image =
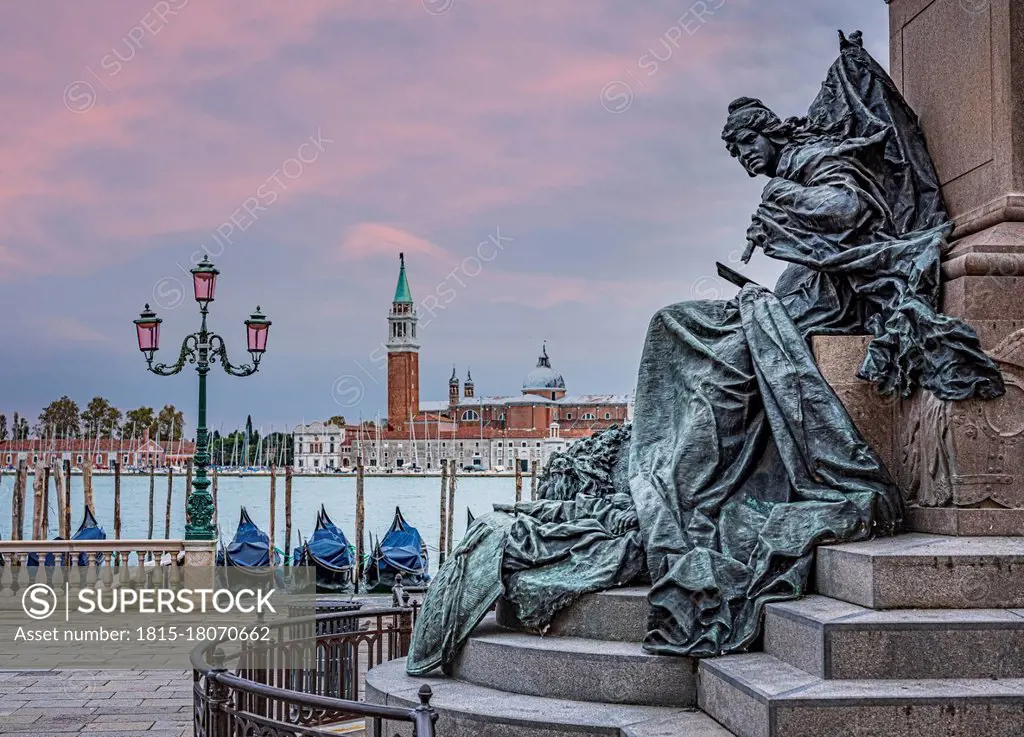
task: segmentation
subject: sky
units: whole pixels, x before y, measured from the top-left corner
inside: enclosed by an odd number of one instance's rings
[[[250,413],[255,426],[270,430],[340,414],[352,422],[386,413],[385,322],[403,251],[420,317],[421,398],[445,400],[452,367],[472,371],[478,395],[516,394],[546,339],[551,360],[572,393],[631,393],[649,318],[661,306],[689,299],[731,298],[736,289],[714,278],[716,260],[734,264],[765,180],[750,179],[719,140],[728,102],[741,95],[760,97],[782,116],[804,114],[838,51],[837,30],[863,30],[867,49],[888,67],[886,4],[843,0],[549,0],[524,4],[489,0],[106,0],[102,3],[33,0],[0,9],[0,170],[0,342],[0,412],[36,417],[46,403],[66,393],[82,406],[99,394],[122,409],[177,404],[194,432],[197,381],[191,368],[168,379],[147,373],[131,323],[147,302],[163,317],[161,361],[174,362],[182,338],[200,324],[187,270],[206,253],[221,271],[209,325],[225,338],[233,363],[245,361],[243,321],[258,304],[274,323],[259,373],[243,379],[211,372],[209,422],[212,429],[238,427]],[[771,285],[782,268],[759,253],[743,272]]]

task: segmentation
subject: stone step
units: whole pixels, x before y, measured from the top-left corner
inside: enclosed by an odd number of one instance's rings
[[[498,690],[443,677],[413,678],[404,673],[405,659],[384,663],[366,674],[366,702],[378,704],[412,706],[418,705],[417,691],[425,683],[433,690],[431,705],[440,714],[435,733],[447,737],[586,737],[590,735],[609,737],[732,737],[731,733],[704,714],[691,710],[660,707],[601,704],[535,696],[513,695]],[[396,722],[385,722],[381,734],[368,730],[370,737],[391,737],[396,734],[411,735],[410,725]]]
[[[545,634],[551,635],[626,642],[642,642],[645,636],[648,613],[647,595],[651,587],[623,587],[580,597],[573,605],[562,610],[556,615]],[[524,630],[508,603],[500,599],[496,608],[497,623],[509,629]]]
[[[644,652],[639,643],[605,641],[583,638],[546,636],[510,631],[497,625],[493,618],[488,618],[474,631],[453,667],[453,676],[462,681],[511,693],[584,701],[654,706],[691,707],[696,706],[697,662],[690,658],[652,655]]]
[[[962,609],[955,610],[923,609],[877,611],[822,596],[811,596],[801,600],[771,604],[765,608],[765,652],[822,679],[905,679],[1024,678],[1024,610]]]
[[[1024,679],[874,680],[822,680],[763,652],[700,661],[700,708],[740,737],[924,737],[1004,737],[1021,734],[1024,721]]]
[[[819,547],[816,556],[816,591],[822,595],[874,609],[1005,609],[1024,608],[1024,537],[949,537],[915,533],[863,542]]]

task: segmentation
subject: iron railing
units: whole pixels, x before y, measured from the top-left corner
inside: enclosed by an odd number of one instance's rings
[[[337,724],[360,719],[371,720],[373,734],[383,734],[383,721],[411,723],[415,737],[433,737],[437,713],[430,707],[431,689],[426,684],[419,690],[419,706],[412,708],[381,706],[364,702],[366,672],[377,665],[406,655],[419,605],[409,604],[399,585],[395,593],[395,606],[290,618],[270,625],[272,637],[266,642],[239,644],[229,653],[224,642],[208,642],[192,651],[194,710],[194,732],[197,737],[232,737],[255,734],[265,737],[292,737],[335,734]]]

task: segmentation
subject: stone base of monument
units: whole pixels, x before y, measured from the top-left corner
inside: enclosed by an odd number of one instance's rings
[[[955,536],[991,536],[1024,535],[1024,330],[1019,329],[1020,321],[973,321],[982,338],[982,345],[1000,367],[1006,384],[1006,395],[995,400],[942,401],[920,389],[907,399],[880,396],[872,384],[855,377],[871,336],[833,336],[812,338],[812,346],[821,373],[842,401],[851,418],[908,497],[906,528],[912,531]],[[979,299],[976,286],[967,293]]]
[[[367,701],[415,706],[417,689],[426,682],[434,689],[439,735],[657,735],[661,737],[870,737],[1005,737],[1024,733],[1024,537],[947,537],[912,534],[882,540],[819,548],[816,569],[816,596],[766,607],[764,651],[702,660],[649,656],[639,648],[647,615],[645,590],[632,588],[588,596],[560,614],[545,637],[524,633],[504,605],[477,629],[461,656],[452,678],[412,678],[404,674],[404,660],[382,665],[367,674]],[[396,724],[386,724],[384,734],[409,733]]]
[[[367,673],[367,700],[373,703],[417,705],[417,689],[426,682],[435,690],[431,703],[439,711],[438,734],[504,737],[514,735],[630,735],[640,737],[683,734],[698,737],[727,737],[731,734],[707,716],[694,710],[697,702],[697,664],[694,659],[647,655],[640,646],[647,616],[646,588],[627,588],[584,597],[576,605],[560,613],[545,638],[520,631],[514,616],[503,604],[477,628],[461,654],[451,678],[411,678],[404,673],[404,661],[393,661]],[[403,733],[400,724],[385,724],[384,735]]]

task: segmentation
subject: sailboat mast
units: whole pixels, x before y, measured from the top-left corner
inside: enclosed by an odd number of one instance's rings
[[[410,442],[412,447],[413,465],[414,468],[418,468],[418,456],[415,435],[415,426],[412,414],[410,410]]]

